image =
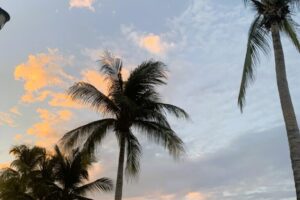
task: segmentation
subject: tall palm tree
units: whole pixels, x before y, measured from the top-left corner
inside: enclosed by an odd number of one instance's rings
[[[270,35],[272,39],[275,59],[275,64],[277,83],[281,105],[283,115],[285,123],[288,138],[291,160],[297,196],[297,199],[300,200],[300,137],[299,130],[289,90],[286,73],[284,55],[281,40],[281,33],[284,33],[292,42],[298,51],[300,51],[300,44],[296,32],[298,24],[292,19],[292,11],[300,6],[300,0],[244,0],[245,3],[253,7],[256,13],[255,18],[250,28],[245,61],[239,95],[238,102],[242,112],[245,102],[246,87],[253,81],[254,76],[253,71],[255,66],[259,60],[259,52],[261,51],[267,54],[270,50],[269,41]]]
[[[90,183],[85,183],[89,177],[88,170],[91,166],[95,160],[89,155],[87,153],[81,152],[77,149],[72,152],[70,156],[63,155],[59,148],[56,145],[55,150],[55,154],[52,161],[55,163],[53,170],[55,181],[51,186],[53,187],[52,193],[48,195],[51,199],[66,200],[93,200],[89,198],[83,196],[89,192],[96,191],[111,191],[113,186],[112,182],[109,178],[104,178],[98,179]]]
[[[172,129],[166,118],[166,111],[178,118],[188,118],[187,113],[182,109],[170,104],[162,103],[159,94],[156,89],[156,86],[166,84],[166,72],[165,65],[161,62],[151,60],[144,62],[131,72],[127,81],[124,81],[121,71],[123,67],[121,59],[115,57],[107,51],[101,59],[102,64],[101,71],[105,76],[108,84],[108,93],[107,95],[97,89],[91,84],[83,82],[75,83],[68,91],[73,100],[78,100],[81,102],[89,105],[97,111],[106,114],[107,118],[98,120],[80,127],[65,134],[62,140],[64,146],[69,148],[77,146],[83,142],[82,146],[87,152],[92,153],[97,145],[101,143],[106,134],[110,132],[114,132],[119,144],[119,156],[117,176],[115,196],[115,200],[122,200],[122,194],[125,156],[126,153],[126,175],[131,176],[137,176],[140,167],[139,160],[141,153],[141,147],[139,142],[134,134],[134,130],[145,134],[148,138],[156,143],[162,144],[175,157],[179,156],[184,150],[182,141]]]

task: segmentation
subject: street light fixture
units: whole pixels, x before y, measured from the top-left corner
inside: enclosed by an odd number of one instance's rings
[[[10,20],[10,15],[4,10],[0,7],[0,31],[6,23]]]

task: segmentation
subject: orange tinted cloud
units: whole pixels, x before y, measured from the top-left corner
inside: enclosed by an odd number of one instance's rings
[[[196,192],[192,192],[188,193],[185,197],[185,200],[205,200],[206,199],[204,195],[202,193]]]
[[[20,134],[16,134],[14,137],[14,140],[18,141],[22,139],[24,137]]]
[[[72,9],[73,7],[80,8],[87,8],[93,11],[94,11],[94,7],[92,6],[95,2],[95,0],[70,0],[69,4]]]
[[[134,30],[133,27],[123,26],[122,25],[121,30],[126,37],[134,42],[140,47],[144,49],[153,54],[162,55],[164,55],[168,50],[174,46],[174,43],[169,43],[164,40],[162,35],[159,35],[151,33],[141,33]]]
[[[0,163],[0,169],[7,168],[10,166],[10,163]]]
[[[168,194],[170,195],[165,195],[161,196],[161,200],[172,200],[176,197],[175,196],[174,194]]]
[[[99,90],[106,95],[108,94],[109,83],[105,80],[105,78],[99,71],[95,70],[84,70],[82,73],[82,81],[87,82],[91,84],[97,88]],[[124,80],[127,80],[129,75],[129,71],[125,68],[123,68],[121,73]]]
[[[48,53],[42,53],[35,55],[29,55],[28,59],[26,62],[19,65],[15,68],[14,76],[16,80],[23,80],[24,84],[25,95],[22,97],[22,101],[28,103],[36,101],[41,101],[47,97],[47,93],[40,94],[39,90],[49,86],[55,86],[59,85],[62,86],[65,82],[65,80],[71,80],[74,78],[64,72],[62,66],[69,64],[71,62],[70,58],[65,58],[59,54],[57,50],[48,49]]]
[[[11,108],[10,111],[12,113],[16,115],[17,115],[21,116],[22,114],[19,110],[17,106],[15,106]]]
[[[51,93],[51,100],[47,103],[51,106],[53,107],[57,107],[74,108],[80,108],[84,107],[80,104],[74,101],[65,93]]]
[[[35,124],[30,128],[27,131],[28,134],[36,136],[38,138],[37,145],[48,147],[52,145],[57,142],[59,138],[58,129],[60,127],[66,122],[70,120],[71,119],[73,114],[68,110],[61,110],[54,112],[50,112],[49,110],[40,108],[36,110],[41,120],[41,121]]]
[[[95,180],[102,176],[103,169],[103,165],[102,167],[101,163],[97,162],[98,163],[94,163],[90,169],[89,171],[89,175],[91,180]]]
[[[108,88],[108,84],[105,80],[105,78],[101,73],[96,70],[84,70],[82,73],[82,78],[84,82],[87,82],[91,84],[97,88],[98,89],[105,94],[107,94]]]
[[[23,95],[21,99],[22,102],[27,103],[31,103],[44,101],[51,93],[51,91],[45,90],[46,91],[36,92],[29,92]]]
[[[166,45],[163,43],[162,42],[160,36],[152,34],[150,34],[140,38],[139,46],[144,48],[150,52],[154,54],[160,54],[164,53],[166,49]]]

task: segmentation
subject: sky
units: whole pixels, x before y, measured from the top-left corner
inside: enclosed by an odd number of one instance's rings
[[[11,19],[0,32],[0,95],[0,166],[7,166],[12,158],[8,153],[11,146],[19,144],[39,145],[51,149],[64,133],[77,127],[102,117],[100,114],[67,98],[65,92],[74,82],[83,81],[91,83],[101,90],[105,92],[105,83],[99,71],[99,59],[104,50],[108,50],[124,60],[125,74],[145,60],[153,59],[163,61],[168,67],[168,85],[159,88],[165,102],[171,103],[183,108],[190,114],[192,120],[184,121],[170,118],[171,125],[185,143],[186,155],[178,161],[173,160],[163,148],[146,140],[142,133],[136,133],[143,146],[143,156],[141,162],[141,171],[138,179],[126,181],[124,187],[124,200],[243,200],[294,200],[295,195],[287,141],[276,85],[273,52],[266,56],[262,56],[261,63],[257,68],[255,83],[248,89],[246,106],[242,115],[237,106],[237,97],[240,83],[249,26],[254,15],[251,9],[246,9],[241,0],[198,0],[154,0],[150,1],[130,0],[53,0],[49,1],[31,0],[0,0],[0,6],[10,13]],[[112,133],[97,150],[98,163],[91,170],[91,180],[101,177],[109,177],[115,180],[117,164],[118,146]],[[290,88],[296,113],[299,119],[300,108],[299,73],[300,58],[292,43],[283,36],[283,42]],[[98,199],[111,200],[115,195],[111,194],[90,194]],[[299,22],[300,18],[296,15],[295,20]]]

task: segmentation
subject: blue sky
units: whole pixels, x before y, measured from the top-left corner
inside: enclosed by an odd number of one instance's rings
[[[257,69],[256,80],[247,92],[247,105],[242,115],[237,106],[237,97],[241,76],[248,30],[253,14],[250,9],[245,9],[242,1],[198,0],[138,1],[100,0],[46,1],[30,0],[24,1],[0,0],[0,6],[9,12],[12,19],[0,33],[1,70],[0,77],[1,102],[0,107],[0,161],[4,166],[12,159],[7,155],[11,145],[23,143],[43,145],[50,148],[66,131],[100,117],[97,113],[69,101],[64,95],[65,90],[75,82],[82,80],[91,82],[101,89],[105,89],[101,74],[96,71],[99,67],[97,61],[104,50],[109,50],[124,60],[127,73],[144,60],[153,59],[160,60],[167,64],[169,72],[168,86],[160,88],[165,101],[179,106],[187,110],[191,116],[191,121],[177,121],[170,118],[172,125],[185,142],[187,151],[185,158],[175,163],[162,148],[148,142],[138,133],[144,147],[144,155],[142,161],[142,170],[138,180],[125,184],[125,200],[150,200],[154,199],[169,200],[259,199],[295,199],[287,144],[276,86],[273,56],[262,57],[262,62]],[[105,176],[115,179],[117,158],[117,145],[114,137],[108,137],[99,149],[99,162],[93,170],[92,177]],[[283,37],[289,82],[296,113],[300,113],[300,92],[298,88],[300,81],[297,77],[300,72],[298,54],[290,42]],[[102,200],[114,199],[112,194],[102,194]],[[297,22],[300,17],[294,16]]]

